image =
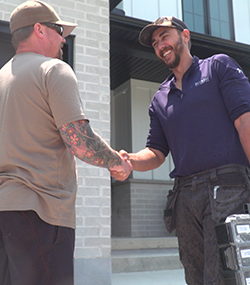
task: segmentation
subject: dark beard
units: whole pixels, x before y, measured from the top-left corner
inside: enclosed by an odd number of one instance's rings
[[[170,69],[172,69],[178,66],[180,62],[180,58],[181,60],[180,55],[181,54],[175,54],[175,59],[172,63],[168,64],[165,63],[166,66]]]

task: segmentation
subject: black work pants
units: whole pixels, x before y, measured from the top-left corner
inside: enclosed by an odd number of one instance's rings
[[[50,225],[40,219],[38,215],[33,211],[4,211],[0,213],[0,285],[73,285],[73,262],[74,242],[75,236],[74,229]]]
[[[244,213],[243,205],[249,202],[250,191],[249,172],[249,168],[239,165],[226,165],[226,166],[200,173],[188,177],[176,178],[175,185],[179,192],[175,207],[176,219],[176,234],[178,238],[179,246],[180,258],[185,270],[185,276],[187,284],[192,285],[226,285],[223,279],[221,258],[220,258],[215,229],[216,224],[225,220],[228,215],[235,214],[239,214]]]

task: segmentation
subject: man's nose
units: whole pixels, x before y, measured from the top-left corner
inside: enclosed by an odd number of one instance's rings
[[[159,41],[158,46],[160,50],[163,50],[164,49],[166,45],[165,44],[163,41]]]

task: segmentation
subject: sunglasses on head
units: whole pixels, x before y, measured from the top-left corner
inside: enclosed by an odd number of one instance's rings
[[[41,24],[46,26],[57,31],[60,36],[64,35],[63,34],[63,26],[48,22],[44,23],[41,23]]]
[[[165,22],[171,22],[173,24],[182,31],[185,29],[178,23],[174,20],[167,17],[161,17],[157,19],[154,23],[156,25],[160,25]]]

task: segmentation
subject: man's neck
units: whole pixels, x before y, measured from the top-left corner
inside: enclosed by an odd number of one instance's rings
[[[28,53],[28,52],[32,53],[43,54],[44,56],[44,51],[43,47],[42,42],[37,41],[33,40],[33,39],[32,35],[30,38],[25,41],[21,42],[18,46],[16,52],[16,54],[24,53]]]
[[[182,59],[180,63],[176,68],[172,69],[173,72],[175,76],[176,80],[175,84],[178,89],[182,90],[182,78],[185,73],[189,68],[192,64],[193,60],[193,57],[189,54],[186,58],[182,58]]]

